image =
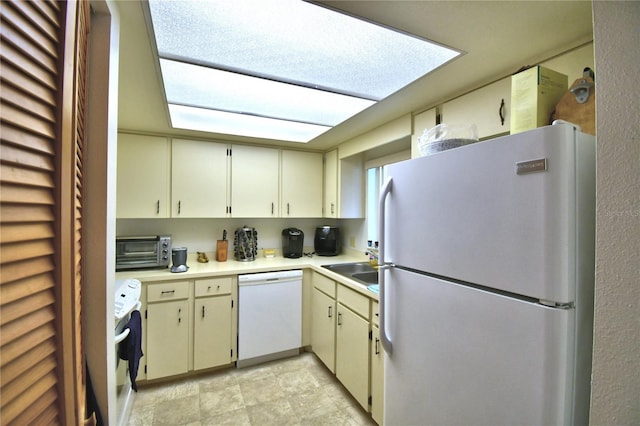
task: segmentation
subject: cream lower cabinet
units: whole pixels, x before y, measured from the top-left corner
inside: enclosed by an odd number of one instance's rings
[[[315,271],[312,276],[313,284],[311,342],[313,351],[365,410],[370,411],[376,423],[382,424],[382,396],[383,380],[381,367],[382,359],[382,347],[374,337],[377,332],[377,319],[378,303],[350,288],[334,281]]]
[[[371,382],[371,398],[370,402],[372,418],[381,426],[383,420],[384,390],[384,357],[382,345],[380,339],[380,335],[378,323],[378,303],[373,301],[372,306],[371,346],[371,351],[370,355],[371,363],[371,374],[370,378]]]
[[[369,390],[369,353],[370,347],[369,332],[370,328],[369,317],[369,309],[370,299],[342,285],[338,285],[337,293],[336,342],[336,363],[335,374],[338,379],[365,410],[368,410]]]
[[[232,335],[234,311],[234,301],[232,297],[233,283],[232,277],[216,278],[195,280],[194,325],[194,370],[198,370],[228,364],[234,361],[236,351]]]
[[[229,364],[237,359],[237,311],[236,307],[237,293],[237,276],[228,276],[145,284],[147,298],[145,326],[142,339],[146,341],[146,348],[142,361],[146,366],[146,379],[151,380]]]
[[[335,299],[322,292],[318,288],[314,288],[312,299],[312,347],[314,352],[317,356],[327,367],[333,373],[335,373],[335,326],[336,304]]]
[[[146,347],[147,351],[144,355],[143,362],[146,357],[146,376],[148,380],[185,373],[189,370],[189,337],[190,333],[189,320],[189,309],[191,302],[189,298],[190,281],[176,281],[164,283],[150,284],[147,287],[146,340]]]

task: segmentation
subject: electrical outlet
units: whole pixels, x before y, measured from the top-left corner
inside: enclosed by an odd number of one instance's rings
[[[350,239],[350,247],[352,248],[356,248],[356,242],[355,237],[351,236]]]

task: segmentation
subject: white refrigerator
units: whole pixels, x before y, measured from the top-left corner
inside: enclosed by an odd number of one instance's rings
[[[388,178],[380,198],[380,286],[381,332],[384,349],[384,425],[588,425],[592,342],[595,227],[595,137],[581,133],[570,124],[559,124],[469,145],[388,166]]]

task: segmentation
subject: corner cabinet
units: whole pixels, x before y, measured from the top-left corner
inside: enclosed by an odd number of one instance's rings
[[[175,218],[204,218],[225,217],[227,213],[227,174],[228,150],[226,144],[190,140],[174,139],[172,143],[171,154],[171,168],[172,172],[171,187],[171,216]]]
[[[118,137],[117,152],[117,185],[116,218],[169,218],[169,210],[170,154],[170,144],[168,138],[120,133]]]
[[[319,153],[283,150],[281,162],[281,217],[312,218],[321,218],[323,201],[322,197],[323,175],[323,156]]]
[[[279,149],[233,145],[231,153],[231,216],[238,218],[260,218],[279,217]]]

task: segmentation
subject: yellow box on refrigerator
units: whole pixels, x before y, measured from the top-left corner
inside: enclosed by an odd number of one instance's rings
[[[556,105],[568,88],[568,78],[565,74],[537,65],[512,76],[511,93],[511,113],[510,130],[511,134],[517,133],[550,124],[552,114]]]

